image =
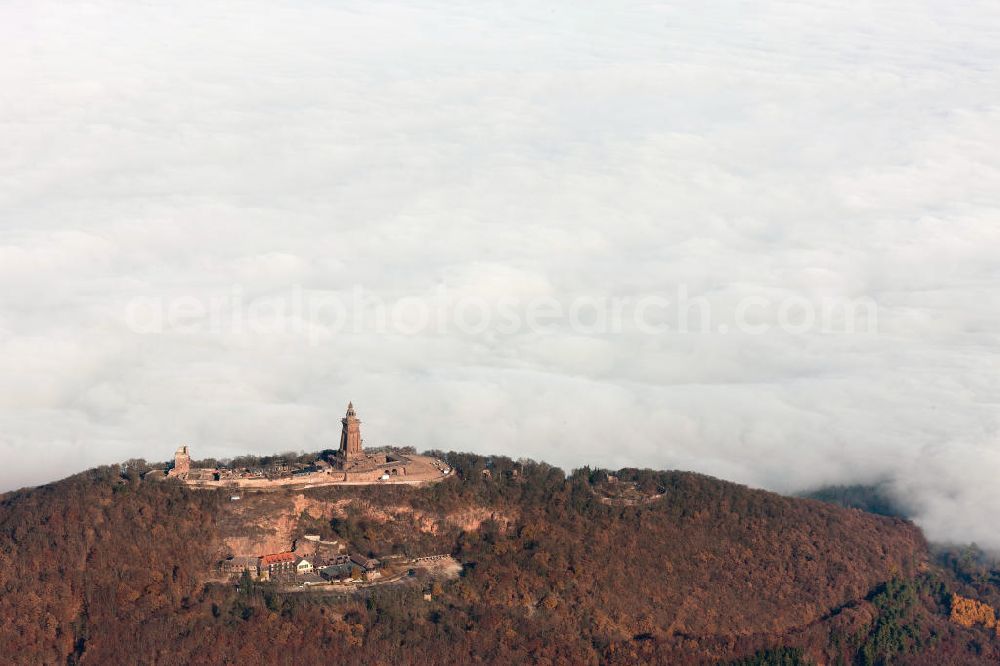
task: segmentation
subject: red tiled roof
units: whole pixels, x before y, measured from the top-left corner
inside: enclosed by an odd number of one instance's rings
[[[284,553],[272,554],[266,555],[261,558],[261,565],[266,566],[273,564],[287,562],[294,562],[296,558],[295,554],[290,552],[286,552]]]

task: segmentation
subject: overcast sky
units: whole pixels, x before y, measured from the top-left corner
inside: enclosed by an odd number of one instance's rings
[[[1000,361],[1000,6],[993,0],[571,2],[331,1],[137,2],[6,0],[0,11],[0,490],[44,482],[93,466],[137,456],[163,461],[183,442],[199,457],[335,447],[347,400],[357,405],[367,445],[394,443],[541,459],[561,465],[678,467],[785,492],[826,484],[889,480],[931,536],[1000,547]],[[844,318],[809,315],[848,304],[868,313],[863,330],[843,330]],[[528,315],[539,302],[577,313],[532,324]],[[711,323],[680,330],[684,298],[694,313],[710,310]],[[625,305],[602,327],[599,305],[613,300]],[[420,315],[430,303],[444,312],[431,326]]]

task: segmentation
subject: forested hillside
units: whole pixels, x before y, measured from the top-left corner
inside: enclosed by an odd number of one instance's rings
[[[233,518],[223,491],[190,489],[172,481],[146,483],[116,467],[101,468],[47,486],[10,493],[0,503],[0,652],[13,663],[379,663],[728,663],[940,663],[957,658],[969,663],[996,663],[1000,655],[996,626],[982,621],[994,608],[955,604],[954,595],[992,603],[989,568],[963,579],[933,562],[920,532],[909,522],[805,499],[788,498],[689,473],[623,470],[613,475],[584,468],[568,476],[546,464],[440,453],[458,471],[455,477],[430,487],[328,487],[302,491],[310,505],[335,507],[321,521],[304,513],[299,527],[348,541],[354,549],[378,555],[410,549],[448,550],[464,565],[461,577],[426,590],[415,587],[377,589],[348,598],[282,594],[265,584],[205,584]],[[419,535],[410,523],[440,518]],[[470,523],[448,517],[481,516]],[[384,511],[351,509],[361,503]]]

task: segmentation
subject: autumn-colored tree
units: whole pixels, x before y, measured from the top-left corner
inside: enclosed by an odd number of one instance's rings
[[[993,607],[970,598],[966,598],[954,593],[951,600],[951,620],[962,627],[972,627],[979,624],[989,629],[994,629],[1000,637],[1000,623],[997,619],[997,614]]]

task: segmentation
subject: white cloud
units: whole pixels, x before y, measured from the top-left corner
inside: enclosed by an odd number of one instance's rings
[[[777,490],[891,477],[932,536],[1000,546],[995,528],[998,437],[1000,294],[1000,92],[994,67],[1000,54],[1000,12],[994,3],[831,2],[607,3],[288,2],[65,3],[35,0],[0,6],[0,351],[0,488],[42,482],[85,467],[135,456],[163,459],[183,440],[200,456],[320,448],[336,443],[339,412],[353,398],[365,419],[367,443],[392,442],[541,458],[568,467],[589,464],[690,468]],[[246,304],[303,292],[348,297],[357,285],[372,299],[481,300],[674,298],[682,285],[725,321],[746,298],[872,299],[879,304],[878,333],[720,334],[715,327],[694,333],[580,332],[562,322],[538,330],[435,331],[415,335],[334,328],[328,319],[266,334],[194,316],[195,331],[137,335],[127,327],[129,303],[193,298],[232,315],[234,288]],[[755,311],[756,321],[775,322],[774,309]]]

